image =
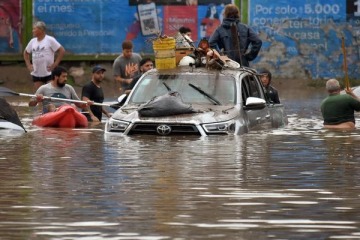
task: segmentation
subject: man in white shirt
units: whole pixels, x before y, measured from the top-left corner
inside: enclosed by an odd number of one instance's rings
[[[58,66],[64,55],[65,51],[64,47],[53,37],[46,34],[46,26],[44,22],[39,21],[34,24],[32,30],[34,38],[32,38],[26,47],[24,51],[23,55],[26,65],[28,69],[31,73],[34,84],[34,92],[42,85],[50,81],[51,79],[51,73],[54,68]],[[31,54],[32,62],[30,60],[30,56]],[[55,52],[56,54],[56,60],[55,57]]]

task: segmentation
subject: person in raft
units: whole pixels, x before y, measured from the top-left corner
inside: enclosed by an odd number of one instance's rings
[[[329,96],[322,101],[321,106],[321,111],[324,121],[324,128],[335,129],[355,129],[355,120],[354,111],[360,111],[360,99],[355,95],[351,89],[345,89],[346,94],[340,94],[341,88],[337,79],[331,79],[326,82],[326,89],[329,94]]]
[[[66,69],[61,66],[56,66],[52,72],[52,80],[48,83],[44,85],[40,86],[40,88],[35,92],[36,97],[31,98],[29,102],[29,106],[36,106],[40,102],[42,102],[43,108],[43,113],[51,112],[56,110],[56,108],[66,103],[66,101],[52,101],[49,99],[44,98],[44,96],[51,97],[62,98],[67,99],[80,100],[74,89],[70,84],[66,84],[68,74]],[[92,101],[87,101],[87,103],[73,103],[78,107],[83,109],[88,107],[88,106],[92,105]]]

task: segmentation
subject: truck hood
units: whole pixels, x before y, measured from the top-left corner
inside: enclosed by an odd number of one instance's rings
[[[240,110],[238,106],[234,105],[193,105],[193,109],[197,112],[196,113],[173,115],[169,116],[155,117],[140,117],[137,109],[140,107],[137,105],[127,105],[117,110],[112,116],[113,119],[130,122],[147,122],[168,123],[172,122],[187,123],[199,123],[197,124],[208,123],[225,121],[236,118],[240,114]]]

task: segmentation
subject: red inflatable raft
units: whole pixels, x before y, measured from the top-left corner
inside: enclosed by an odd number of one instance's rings
[[[86,117],[82,114],[74,107],[70,105],[66,104],[59,107],[56,111],[52,112],[46,113],[35,118],[32,123],[37,126],[42,127],[48,127],[69,128],[83,128],[88,126],[88,122]]]

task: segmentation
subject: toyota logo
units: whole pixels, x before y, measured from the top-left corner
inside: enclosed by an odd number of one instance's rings
[[[159,135],[164,135],[162,136],[168,135],[170,134],[172,129],[171,128],[170,126],[166,125],[159,125],[156,130]]]

